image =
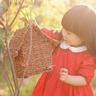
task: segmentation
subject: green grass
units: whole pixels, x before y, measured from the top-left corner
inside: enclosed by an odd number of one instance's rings
[[[24,79],[20,92],[20,96],[31,96],[32,92],[32,90],[33,90],[37,80],[39,76],[40,75],[35,75],[35,76],[25,79]],[[0,76],[0,96],[11,96],[10,92],[7,86],[7,81],[3,78],[2,77],[1,73]],[[12,80],[11,79],[11,81],[12,81]]]
[[[94,96],[96,96],[96,72],[95,75],[93,79],[91,84],[92,84],[93,89],[94,93]]]
[[[25,79],[25,84],[23,85],[21,89],[21,93],[20,96],[31,96],[33,90],[36,83],[37,79],[39,76],[37,75],[35,76],[33,76],[33,77],[26,80]]]

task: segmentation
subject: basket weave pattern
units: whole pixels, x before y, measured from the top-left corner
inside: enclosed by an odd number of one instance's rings
[[[52,54],[53,50],[52,48],[52,44],[48,38],[43,34],[42,33],[40,30],[34,30],[28,26],[26,27],[25,27],[16,31],[10,42],[10,49],[12,56],[14,64],[16,75],[17,77],[22,78],[23,76],[26,77],[32,76],[32,75],[40,73],[46,70],[46,66],[47,67],[52,64]],[[30,32],[32,32],[32,41],[30,38]],[[30,45],[32,42],[31,51],[30,50]],[[29,61],[27,63],[27,61],[29,57]]]

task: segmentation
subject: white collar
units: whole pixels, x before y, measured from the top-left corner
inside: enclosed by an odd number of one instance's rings
[[[71,46],[64,42],[61,42],[60,44],[60,48],[65,49],[69,49],[73,52],[82,52],[87,50],[87,47],[86,46],[74,47]]]

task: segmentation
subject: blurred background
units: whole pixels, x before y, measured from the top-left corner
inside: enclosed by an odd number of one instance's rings
[[[96,9],[96,0],[0,0],[0,96],[11,96],[12,84],[15,82],[13,82],[11,69],[10,62],[9,58],[7,57],[5,53],[6,53],[5,50],[7,50],[7,44],[10,40],[12,36],[16,30],[21,28],[25,26],[27,21],[27,20],[31,19],[36,20],[38,24],[42,27],[47,27],[51,28],[60,29],[61,27],[61,21],[62,17],[66,11],[72,7],[73,6],[77,4],[84,3],[82,4],[87,4],[91,6]],[[20,96],[31,96],[32,91],[34,88],[37,81],[41,74],[39,74],[26,79],[24,81],[20,91]],[[94,96],[96,96],[96,76],[95,74],[94,78],[91,83],[93,87],[94,92]],[[9,86],[11,83],[11,87]],[[10,80],[8,79],[9,77],[10,79]]]

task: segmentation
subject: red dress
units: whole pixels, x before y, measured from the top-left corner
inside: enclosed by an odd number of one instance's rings
[[[72,50],[72,47],[61,48],[63,46],[59,45],[60,46],[56,47],[55,51],[54,51],[52,59],[53,61],[54,66],[52,71],[43,73],[43,74],[37,83],[37,84],[32,93],[32,96],[93,96],[93,92],[91,86],[90,87],[90,82],[94,74],[94,63],[93,58],[92,56],[88,54],[87,50],[83,51],[81,50],[82,48],[74,48]],[[84,76],[86,78],[87,84],[88,85],[82,86],[73,86],[64,82],[62,82],[59,78],[60,67],[61,69],[62,67],[67,68],[70,75]],[[78,50],[78,49],[79,49],[79,53]]]

